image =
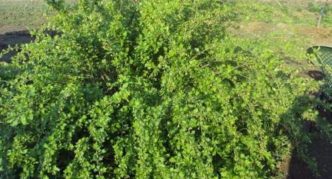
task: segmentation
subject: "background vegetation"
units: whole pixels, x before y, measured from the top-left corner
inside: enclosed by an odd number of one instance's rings
[[[41,0],[24,1],[22,0],[0,0],[0,18],[1,16],[0,25],[0,33],[17,30],[22,30],[26,28],[27,27],[31,28],[41,26],[45,21],[47,13],[47,5]]]

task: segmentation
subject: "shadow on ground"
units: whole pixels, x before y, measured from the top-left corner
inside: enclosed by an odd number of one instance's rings
[[[317,166],[317,172],[315,173],[311,170],[307,163],[306,163],[298,157],[296,150],[294,150],[291,158],[288,165],[287,179],[332,179],[332,142],[326,136],[321,133],[319,128],[317,124],[313,122],[309,122],[302,125],[303,131],[309,133],[312,137],[312,141],[309,145],[307,149],[309,156],[307,157],[312,157],[315,159]],[[318,117],[327,124],[332,124],[332,112],[327,110],[322,107],[321,108],[318,104],[317,108],[319,115]],[[324,93],[323,87],[317,94],[314,94],[315,98],[319,99],[331,105],[332,101],[328,95]],[[316,80],[324,80],[325,76],[322,72],[314,70],[316,71],[308,71],[308,76]],[[309,97],[302,97],[307,99],[308,101]]]
[[[33,38],[28,31],[24,30],[23,31],[19,31],[9,32],[4,34],[0,34],[0,51],[1,51],[8,48],[9,46],[13,46],[19,44],[29,43],[29,42],[33,41]],[[13,56],[17,53],[15,52],[10,52],[2,57],[1,59],[0,57],[0,61],[4,61],[9,62],[12,56]]]
[[[321,136],[317,135],[318,136],[315,136],[313,141],[310,145],[309,148],[309,152],[312,158],[313,156],[317,162],[318,174],[319,175],[315,175],[310,169],[307,164],[297,157],[297,155],[295,151],[293,154],[290,162],[289,169],[287,179],[332,179],[332,145],[328,140]]]

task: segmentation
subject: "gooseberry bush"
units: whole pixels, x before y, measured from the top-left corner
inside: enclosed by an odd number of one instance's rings
[[[304,87],[281,69],[281,59],[258,43],[229,36],[225,30],[233,16],[231,7],[221,1],[207,0],[194,1],[188,0],[80,0],[76,5],[69,8],[53,2],[58,13],[45,28],[55,31],[57,35],[51,36],[43,30],[35,32],[36,42],[24,46],[21,51],[10,64],[6,64],[6,73],[0,75],[0,177],[5,178],[19,177],[25,178],[265,178],[276,175],[278,165],[285,153],[289,152],[293,138],[289,135],[299,136],[300,132],[289,130],[296,127],[301,120],[293,110],[298,96],[304,93]]]

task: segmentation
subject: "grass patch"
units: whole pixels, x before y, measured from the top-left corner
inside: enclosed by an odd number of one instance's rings
[[[19,0],[0,0],[0,15],[1,19],[0,24],[0,28],[2,27],[4,32],[6,28],[7,27],[28,28],[37,27],[41,25],[45,22],[46,17],[49,12],[46,3],[43,2],[45,1],[39,0],[33,0],[29,1]]]

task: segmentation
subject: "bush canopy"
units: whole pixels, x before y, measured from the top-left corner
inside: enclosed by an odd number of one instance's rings
[[[297,97],[305,90],[287,74],[281,70],[281,60],[258,42],[251,42],[229,36],[225,30],[233,16],[231,7],[221,1],[211,0],[81,0],[74,6],[69,7],[51,1],[59,11],[46,28],[56,31],[55,37],[45,34],[43,30],[35,33],[36,41],[24,47],[11,63],[0,66],[7,69],[0,73],[0,176],[6,178],[16,177],[29,178],[200,178],[265,178],[276,175],[278,165],[284,154],[290,151],[291,141],[284,126],[293,127],[299,119],[292,111]]]

